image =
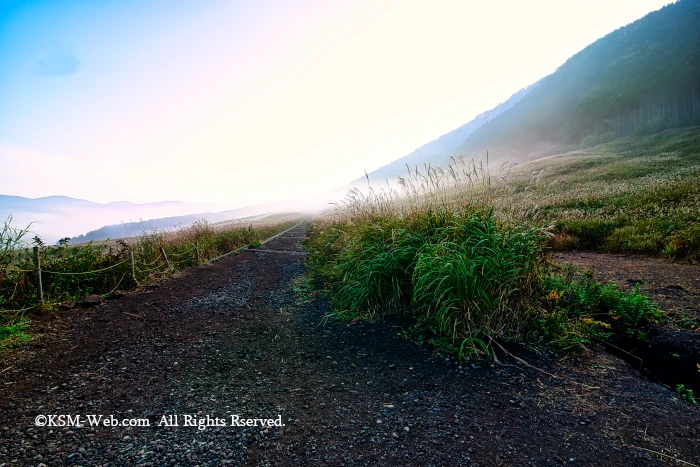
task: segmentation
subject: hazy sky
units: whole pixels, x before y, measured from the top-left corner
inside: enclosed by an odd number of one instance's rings
[[[590,0],[474,1],[282,0],[260,1],[0,0],[0,194],[36,197],[59,194],[101,202],[174,200],[246,204],[324,193],[404,155],[423,144],[455,128],[556,69],[566,59],[596,39],[663,6],[668,0]]]

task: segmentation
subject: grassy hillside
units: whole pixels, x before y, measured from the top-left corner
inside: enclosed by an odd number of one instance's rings
[[[618,136],[647,134],[667,128],[700,124],[700,0],[681,0],[611,33],[587,47],[572,57],[513,108],[480,128],[467,138],[461,148],[463,154],[480,158],[488,149],[492,157],[502,160],[528,160],[608,141]]]
[[[533,214],[542,225],[552,225],[555,236],[549,241],[552,247],[564,249],[596,249],[605,251],[653,254],[661,254],[674,258],[700,259],[700,127],[682,128],[643,137],[624,137],[603,145],[562,155],[549,157],[523,165],[511,171],[508,182],[496,204],[499,208],[509,212],[521,212]]]

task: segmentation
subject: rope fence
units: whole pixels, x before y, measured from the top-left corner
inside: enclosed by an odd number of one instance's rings
[[[67,275],[81,275],[92,274],[101,272],[115,268],[127,262],[127,259],[120,262],[110,266],[98,270],[82,272],[71,272],[69,273],[65,272],[51,271],[42,270],[41,272],[46,274]]]
[[[190,249],[182,253],[170,253],[170,256],[179,257],[186,255],[191,253],[197,249],[197,246],[195,245]]]
[[[127,258],[117,263],[101,269],[79,272],[67,272],[42,270],[38,246],[33,247],[33,255],[34,269],[24,269],[9,267],[0,268],[0,271],[7,271],[23,273],[33,273],[38,303],[43,304],[42,274],[61,276],[82,276],[96,274],[111,270],[128,263],[130,269],[122,275],[117,284],[107,295],[115,291],[129,273],[135,286],[141,286],[140,282],[137,278],[137,272],[141,275],[147,275],[165,266],[171,271],[176,270],[176,266],[186,263],[202,264],[200,257],[199,243],[195,242],[194,246],[188,250],[180,253],[166,253],[163,247],[160,247],[160,253],[153,261],[138,266],[133,250],[127,250]],[[251,247],[249,242],[248,244],[238,247],[226,253],[204,261],[204,263],[212,263]],[[301,222],[260,242],[261,245],[266,243],[288,232],[302,224],[305,220],[304,218]],[[23,312],[33,307],[16,310],[0,310],[2,313]],[[172,258],[185,258],[173,262],[168,255]],[[156,266],[151,268],[156,262]]]
[[[182,264],[187,262],[191,262],[192,260],[192,258],[185,258],[185,259],[178,261],[176,261],[170,262],[174,265]]]
[[[0,268],[0,269],[4,271],[19,272],[33,272],[33,270],[31,269],[19,269],[8,267],[4,267],[6,268]]]
[[[161,256],[157,256],[152,262],[144,264],[144,266],[150,266],[161,260],[162,260]]]
[[[152,272],[158,269],[166,263],[163,261],[161,261],[158,265],[152,268],[148,269],[142,269],[136,266],[135,265],[135,269],[142,273],[147,273]]]

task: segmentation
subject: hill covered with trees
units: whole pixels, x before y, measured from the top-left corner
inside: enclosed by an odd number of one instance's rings
[[[606,142],[623,135],[646,134],[668,128],[700,124],[700,0],[681,0],[649,14],[637,21],[619,29],[598,40],[570,58],[555,72],[542,80],[540,84],[509,110],[475,130],[459,148],[463,155],[478,157],[489,151],[492,157],[501,160],[529,160],[567,150]]]

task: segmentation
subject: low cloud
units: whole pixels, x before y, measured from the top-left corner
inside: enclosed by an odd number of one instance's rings
[[[33,74],[41,76],[64,76],[78,72],[80,68],[80,63],[70,50],[65,46],[54,44],[42,50],[32,70]]]

